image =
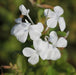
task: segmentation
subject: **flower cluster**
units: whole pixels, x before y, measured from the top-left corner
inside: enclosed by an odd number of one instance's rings
[[[25,22],[22,22],[22,18],[19,18],[15,20],[17,24],[12,28],[11,33],[12,35],[16,36],[17,40],[18,40],[23,43],[25,43],[28,37],[29,34],[31,40],[33,40],[33,45],[34,49],[29,47],[25,47],[22,51],[23,55],[27,57],[28,57],[28,62],[32,64],[33,65],[38,63],[39,61],[39,57],[43,60],[56,60],[60,58],[61,56],[61,52],[60,54],[59,48],[65,48],[67,45],[67,41],[65,37],[58,37],[57,33],[55,32],[57,31],[53,31],[49,32],[49,36],[46,35],[44,36],[45,40],[44,40],[41,38],[42,34],[43,31],[47,31],[48,28],[55,28],[57,25],[58,22],[59,26],[61,32],[65,30],[66,27],[64,18],[60,16],[63,14],[64,10],[59,6],[55,6],[53,10],[49,9],[45,9],[44,11],[44,15],[46,18],[46,25],[47,25],[46,29],[44,29],[44,25],[40,22],[39,22],[36,24],[34,24],[29,15],[30,10],[28,8],[28,10],[23,6],[25,5],[21,5],[20,7],[19,5],[19,8],[21,12],[21,14],[27,16],[29,19],[31,23],[29,23],[25,18]]]

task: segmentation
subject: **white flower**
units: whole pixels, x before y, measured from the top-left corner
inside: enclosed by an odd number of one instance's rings
[[[51,28],[55,28],[57,24],[57,20],[59,22],[59,26],[61,31],[64,31],[66,27],[65,21],[63,17],[59,17],[64,13],[64,11],[60,6],[56,6],[55,8],[54,6],[54,11],[53,11],[49,9],[45,9],[44,11],[44,15],[49,18],[47,21],[47,26]]]
[[[52,42],[53,48],[60,47],[58,48],[63,48],[67,46],[67,41],[64,37],[60,37],[58,40],[58,37],[55,31],[54,31],[50,32],[49,42],[50,40],[51,44]]]
[[[43,32],[43,27],[42,23],[39,23],[35,25],[31,25],[30,23],[25,23],[21,22],[21,23],[14,26],[11,31],[11,34],[16,36],[16,37],[19,41],[23,43],[27,40],[28,34],[29,32],[30,37],[32,40],[36,40],[36,39],[40,38],[41,34],[42,30]]]
[[[40,55],[41,59],[46,60],[56,60],[60,57],[58,53],[59,53],[59,51],[55,49],[53,52],[52,47],[48,42],[44,41],[43,41],[40,39],[36,40],[33,42],[33,43],[35,50],[31,48],[28,47],[24,48],[22,52],[24,56],[29,57],[28,62],[32,64],[33,65],[37,64],[39,61],[39,57]]]
[[[44,41],[40,39],[39,39],[37,40],[36,40],[33,42],[35,47],[37,48],[37,52],[39,52],[40,57],[44,60],[56,60],[60,58],[61,56],[61,55],[58,49],[56,47],[54,50],[52,45],[47,42],[49,41]]]
[[[22,50],[24,56],[29,57],[28,62],[31,63],[32,65],[37,64],[39,62],[39,55],[44,60],[46,58],[45,49],[47,49],[48,46],[47,46],[48,44],[42,41],[41,39],[38,39],[33,41],[33,46],[34,46],[35,50],[31,48],[27,47],[23,49],[23,51]],[[43,44],[43,46],[42,45]],[[43,47],[44,46],[44,47]]]
[[[48,48],[48,45],[47,42],[42,41],[41,39],[38,39],[33,41],[33,46],[34,46],[34,49],[27,47],[23,49],[22,53],[23,53],[24,56],[29,57],[28,62],[31,63],[32,65],[37,64],[39,60],[39,55],[44,61],[46,57],[45,49],[47,49]],[[43,46],[45,46],[43,47]],[[35,49],[35,50],[34,50]]]
[[[56,47],[53,51],[52,45],[50,44],[46,41],[40,40],[42,39],[36,39],[38,40],[34,40],[33,43],[34,49],[28,47],[24,48],[22,52],[24,56],[29,57],[28,62],[32,64],[33,65],[37,64],[39,61],[39,56],[40,56],[42,60],[56,60],[60,58],[61,56],[61,55],[58,49]]]
[[[22,50],[24,51],[22,51],[24,56],[29,57],[28,62],[32,64],[33,65],[37,64],[39,61],[39,56],[36,50],[35,50],[31,48],[27,47]]]
[[[27,16],[29,14],[30,10],[29,9],[27,10],[24,6],[23,4],[19,6],[20,12],[21,10],[22,15],[26,15]]]
[[[52,44],[51,44],[52,50],[53,50],[53,53],[51,53],[51,56],[53,58],[53,60],[56,60],[59,59],[61,57],[61,54],[58,48],[56,47],[63,48],[67,46],[67,40],[64,37],[60,37],[59,40],[58,37],[55,31],[50,32],[50,37],[49,37],[49,40]],[[52,59],[48,56],[48,59]],[[55,57],[56,56],[56,58],[54,59],[53,56]],[[52,55],[54,53],[54,55]],[[55,55],[55,56],[54,56]]]

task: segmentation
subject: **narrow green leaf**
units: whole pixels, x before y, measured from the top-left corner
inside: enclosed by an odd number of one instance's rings
[[[59,32],[56,33],[60,36],[64,36],[62,37],[66,36],[66,32],[57,31]]]

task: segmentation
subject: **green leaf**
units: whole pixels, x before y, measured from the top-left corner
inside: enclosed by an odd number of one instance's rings
[[[66,32],[57,31],[59,32],[56,33],[60,36],[64,36],[62,37],[66,36]]]
[[[51,66],[49,66],[48,69],[47,75],[59,75],[57,71]]]
[[[59,73],[66,73],[66,75],[70,75],[75,72],[75,68],[70,64],[65,62],[64,64],[64,62],[59,64],[57,63],[56,62],[53,66],[55,70],[56,69]]]
[[[41,21],[43,16],[43,11],[44,13],[43,9],[39,9],[38,13],[38,17],[39,21]]]
[[[39,69],[36,71],[36,75],[42,75],[42,69],[43,68]]]
[[[17,8],[20,8],[18,7],[22,4],[24,4],[24,0],[14,0],[14,4],[15,3]]]
[[[62,63],[67,62],[68,54],[66,49],[62,49],[64,50],[61,50],[61,54],[62,54],[60,59],[57,60],[57,64],[61,64]]]
[[[6,52],[19,51],[21,50],[21,44],[14,36],[12,37],[13,36],[9,37],[9,39],[5,42],[3,47]]]
[[[76,75],[76,71],[75,73],[72,75]]]
[[[46,75],[47,71],[47,66],[43,67],[45,66],[41,66],[38,70],[37,68],[36,75]]]
[[[49,65],[47,60],[44,60],[44,62],[41,58],[40,61],[40,65],[44,66],[48,66]]]
[[[17,62],[16,63],[18,67],[19,73],[21,73],[21,75],[24,75],[27,70],[27,64],[25,60],[24,56],[18,54],[17,58]]]
[[[66,62],[65,67],[67,67],[67,75],[70,75],[75,72],[75,69],[71,64],[67,63]]]

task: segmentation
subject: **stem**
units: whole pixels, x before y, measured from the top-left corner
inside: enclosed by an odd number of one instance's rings
[[[45,4],[37,4],[35,5],[41,8],[48,8],[53,9],[53,6],[52,6]]]
[[[37,7],[44,8],[48,8],[53,9],[55,7],[45,4],[41,4],[40,2],[36,3],[36,1],[32,0],[28,0],[30,1],[32,5],[36,5]],[[39,1],[40,1],[41,0],[39,0]]]
[[[32,24],[34,24],[32,20],[28,14],[27,16],[29,20],[30,20]]]
[[[9,69],[12,67],[10,66],[1,66],[0,68]]]
[[[49,31],[49,27],[47,27],[43,33],[44,34],[48,32]]]
[[[50,28],[48,27],[46,27],[45,32]]]

